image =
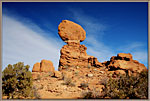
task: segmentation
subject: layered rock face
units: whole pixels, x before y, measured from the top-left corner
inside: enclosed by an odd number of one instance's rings
[[[58,33],[62,40],[68,44],[66,45],[64,45],[61,50],[61,54],[59,64],[59,70],[61,70],[67,68],[71,66],[85,66],[83,67],[92,66],[101,66],[103,65],[99,62],[97,60],[95,57],[87,55],[86,51],[87,47],[86,49],[85,45],[80,45],[80,42],[84,41],[86,37],[86,33],[83,28],[79,25],[71,21],[65,20],[64,20],[59,24],[58,29]]]
[[[107,67],[109,71],[115,71],[116,74],[120,74],[118,73],[122,74],[129,73],[130,76],[133,72],[134,74],[139,73],[148,69],[143,65],[145,64],[142,64],[135,60],[133,60],[132,56],[129,52],[128,54],[126,53],[120,53],[116,56],[111,57],[110,61],[108,61],[104,63],[103,64]]]

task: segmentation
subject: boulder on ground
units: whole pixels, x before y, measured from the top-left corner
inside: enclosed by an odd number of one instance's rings
[[[32,72],[54,72],[54,68],[53,63],[49,60],[43,60],[39,63],[40,62],[35,63],[33,67]]]
[[[54,72],[54,70],[53,63],[51,61],[47,60],[42,60],[41,63],[41,72]]]
[[[54,76],[58,78],[62,78],[62,73],[59,71],[55,71],[54,74]]]
[[[33,67],[32,72],[40,72],[40,63],[38,62],[36,63],[35,63]]]

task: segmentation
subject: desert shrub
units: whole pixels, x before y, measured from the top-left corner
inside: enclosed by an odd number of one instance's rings
[[[71,78],[69,78],[65,77],[64,80],[64,81],[63,85],[74,86],[76,85],[73,83]]]
[[[36,80],[41,80],[41,78],[40,74],[38,74]]]
[[[92,92],[90,91],[86,91],[88,92],[84,92],[82,93],[83,99],[92,99],[93,97],[92,96]]]
[[[40,95],[38,92],[38,88],[35,86],[33,86],[32,90],[33,88],[33,92],[35,99],[40,99],[41,96]]]
[[[96,91],[95,89],[87,91],[87,92],[82,93],[83,98],[88,99],[99,99],[103,98],[120,99],[128,99],[126,98],[135,99],[148,99],[148,71],[144,71],[140,73],[135,76],[123,75],[119,75],[119,78],[115,79],[111,78],[107,81],[108,82],[104,84],[105,88],[104,87],[103,92]]]
[[[148,97],[148,73],[149,72],[145,71],[143,72],[142,72],[136,76],[132,76],[131,74],[131,76],[127,75],[120,75],[119,79],[114,79],[110,78],[105,86],[106,89],[104,91],[106,95],[105,96],[112,98],[118,99],[117,98],[123,99],[128,98],[133,99],[137,99],[142,98],[147,99]]]
[[[108,77],[103,77],[99,82],[99,84],[104,85],[106,85],[108,80]]]
[[[77,76],[79,75],[79,71],[75,71],[74,73],[76,77]]]
[[[82,88],[87,88],[88,87],[88,83],[81,83],[80,86]]]
[[[101,91],[99,91],[94,88],[94,89],[83,92],[82,93],[82,98],[85,99],[98,99],[102,98],[102,94],[99,92]]]
[[[89,63],[87,67],[90,69],[92,67]]]
[[[45,76],[47,77],[49,76],[54,77],[54,72],[48,72],[48,75]]]
[[[13,65],[10,64],[3,70],[2,75],[2,89],[3,95],[9,96],[8,97],[9,99],[14,98],[19,98],[20,96],[25,98],[29,97],[33,97],[32,90],[32,76],[30,71],[29,70],[29,65],[24,66],[24,63],[23,62],[19,62]]]
[[[70,67],[67,65],[66,65],[62,68],[67,69]]]

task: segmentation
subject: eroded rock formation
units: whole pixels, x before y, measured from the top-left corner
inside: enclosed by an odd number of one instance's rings
[[[112,56],[110,60],[111,61],[108,61],[104,63],[103,64],[107,67],[109,71],[113,71],[117,74],[120,74],[118,73],[122,74],[129,73],[130,76],[133,72],[133,74],[139,73],[148,69],[144,66],[145,65],[140,63],[136,60],[133,60],[132,55],[129,53],[120,53],[116,56]]]
[[[54,70],[53,63],[51,61],[47,60],[41,60],[40,64],[39,62],[35,63],[33,67],[32,72],[54,72]]]
[[[63,41],[67,43],[67,45],[64,45],[61,50],[61,54],[59,64],[59,70],[67,68],[71,66],[81,66],[85,67],[90,66],[99,66],[99,67],[103,65],[99,62],[98,62],[97,58],[93,57],[94,56],[87,55],[86,51],[87,49],[88,48],[84,45],[80,45],[80,42],[84,41],[86,37],[86,33],[83,28],[79,25],[71,21],[65,20],[64,20],[59,24],[58,29],[58,33]]]
[[[88,55],[86,52],[87,48],[86,49],[85,45],[81,45],[80,42],[84,41],[86,37],[86,34],[83,28],[79,25],[73,22],[67,20],[63,20],[58,27],[58,33],[64,42],[68,43],[61,48],[61,54],[59,62],[59,70],[61,71],[55,71],[52,62],[47,60],[42,60],[39,64],[39,62],[34,64],[32,72],[33,84],[37,91],[36,93],[41,97],[38,98],[45,99],[75,99],[79,98],[79,99],[83,98],[83,93],[87,92],[88,91],[94,91],[96,95],[97,94],[101,94],[105,86],[104,85],[109,78],[118,79],[120,73],[121,74],[125,74],[123,75],[130,74],[128,75],[140,73],[142,71],[147,70],[147,68],[142,64],[135,60],[133,60],[132,55],[128,53],[120,53],[116,56],[112,56],[110,60],[102,63],[98,62],[97,58],[93,56]]]

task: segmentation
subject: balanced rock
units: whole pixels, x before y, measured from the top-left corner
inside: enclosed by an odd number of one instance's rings
[[[59,35],[62,39],[64,41],[68,44],[66,45],[64,45],[61,50],[60,52],[61,54],[59,62],[59,70],[66,69],[66,68],[75,66],[88,67],[89,65],[91,66],[100,67],[103,65],[99,62],[98,62],[97,58],[93,57],[94,56],[87,55],[86,51],[87,49],[88,48],[84,45],[80,45],[80,42],[84,40],[85,40],[86,36],[86,33],[83,28],[79,25],[71,21],[65,20],[64,20],[59,24],[58,29],[59,32],[58,33]]]
[[[58,29],[58,33],[62,39],[62,40],[66,42],[69,41],[77,41],[81,42],[85,40],[86,36],[86,33],[84,29],[79,25],[71,21],[68,20],[64,20],[59,24]]]

